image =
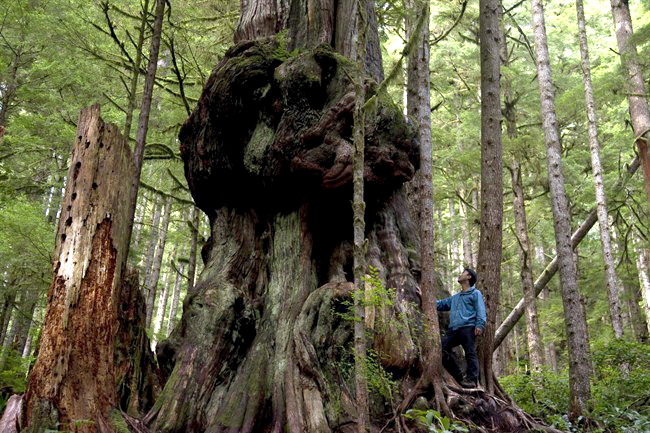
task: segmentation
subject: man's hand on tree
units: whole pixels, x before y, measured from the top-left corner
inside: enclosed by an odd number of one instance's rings
[[[477,336],[481,335],[483,331],[482,330],[481,328],[476,327],[474,331],[475,336]]]

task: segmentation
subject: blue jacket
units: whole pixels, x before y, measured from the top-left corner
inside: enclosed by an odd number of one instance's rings
[[[442,311],[450,311],[450,318],[449,329],[454,330],[462,327],[471,326],[484,329],[486,321],[486,314],[484,301],[481,292],[473,286],[466,291],[462,291],[446,299],[436,301],[437,310]]]

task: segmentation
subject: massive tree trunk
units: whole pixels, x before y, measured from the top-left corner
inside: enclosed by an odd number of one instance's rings
[[[623,337],[623,330],[618,281],[614,266],[605,192],[603,181],[602,167],[600,159],[600,145],[599,141],[595,105],[591,80],[591,74],[583,4],[582,0],[576,0],[576,6],[579,34],[583,81],[587,113],[589,142],[591,153],[592,172],[594,179],[597,213],[600,231],[600,235],[609,305],[610,318],[615,337],[619,339]]]
[[[54,259],[54,278],[48,294],[48,305],[42,332],[38,358],[31,372],[25,397],[24,424],[27,432],[41,432],[48,428],[70,430],[78,432],[95,432],[106,423],[109,408],[117,403],[113,341],[117,333],[120,278],[126,259],[127,245],[128,211],[122,198],[130,196],[132,175],[134,167],[131,152],[115,125],[105,124],[101,119],[98,105],[81,111],[64,200],[64,205],[57,232]]]
[[[485,301],[487,320],[483,335],[479,338],[478,353],[481,371],[481,382],[489,393],[493,393],[495,388],[492,369],[493,338],[496,328],[496,315],[499,304],[501,283],[502,231],[503,205],[501,110],[500,91],[500,2],[496,0],[480,0],[480,52],[481,74],[481,176],[480,235],[477,272],[478,276],[477,286],[483,294]]]
[[[542,0],[531,0],[531,5],[539,88],[541,97],[541,114],[543,121],[544,139],[547,150],[547,163],[549,184],[559,270],[569,357],[570,415],[572,419],[588,414],[588,401],[590,397],[590,385],[591,363],[584,308],[578,291],[576,264],[573,257],[571,241],[570,213],[564,185],[561,155],[562,151],[555,110],[554,91],[552,83]]]
[[[625,76],[623,80],[628,100],[630,117],[634,132],[638,153],[643,169],[648,205],[650,207],[650,154],[648,150],[648,140],[650,140],[650,109],[647,100],[642,68],[637,54],[636,43],[633,38],[633,29],[628,0],[611,0],[611,5],[620,57]]]
[[[355,53],[346,51],[357,23],[356,2],[263,2],[243,3],[239,38],[269,36],[290,23],[287,34],[256,41],[241,41],[229,50],[214,70],[195,109],[180,131],[180,139],[187,180],[197,206],[210,217],[211,235],[203,250],[205,266],[185,301],[182,319],[169,338],[158,345],[158,359],[168,381],[144,421],[157,433],[188,432],[324,432],[356,430],[359,411],[355,403],[352,294],[353,287],[352,170],[355,95],[353,79],[360,71],[343,53],[354,58]],[[416,312],[419,300],[420,244],[402,185],[412,178],[419,164],[416,132],[376,83],[380,77],[369,58],[378,51],[377,30],[369,10],[365,89],[369,110],[365,120],[364,161],[365,233],[368,263],[376,267],[383,286],[394,289],[394,300],[366,305],[368,344],[378,355],[366,361],[371,368],[380,365],[402,384],[406,394],[425,367],[418,360],[417,336],[422,335],[423,318]],[[523,428],[523,423],[498,401],[482,394],[486,401],[487,412],[470,411],[469,419],[509,432]],[[385,425],[394,395],[375,391],[370,393],[372,428]],[[338,17],[324,45],[314,36],[326,32],[328,17]],[[465,401],[450,386],[445,396],[454,402]],[[428,308],[433,308],[432,300],[422,297]],[[297,54],[287,50],[300,46]]]

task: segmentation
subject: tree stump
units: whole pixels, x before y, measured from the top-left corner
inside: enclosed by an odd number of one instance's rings
[[[134,169],[132,154],[116,125],[105,124],[101,118],[99,104],[81,111],[67,181],[66,189],[57,234],[53,264],[54,276],[48,294],[48,304],[42,334],[39,354],[28,381],[23,414],[23,431],[41,432],[47,429],[67,430],[81,433],[103,431],[109,409],[117,404],[115,378],[114,343],[118,325],[118,303],[122,272],[128,250],[128,201]]]

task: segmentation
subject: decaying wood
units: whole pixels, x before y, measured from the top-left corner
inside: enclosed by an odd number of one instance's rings
[[[48,305],[44,322],[38,358],[29,377],[23,416],[25,431],[36,432],[48,428],[64,427],[79,432],[96,432],[100,421],[106,417],[108,409],[116,404],[114,353],[114,340],[116,333],[120,277],[125,264],[127,248],[128,209],[123,197],[129,197],[134,166],[130,150],[115,125],[104,123],[100,117],[100,107],[95,105],[81,112],[57,234],[53,265],[54,275],[48,294]]]

